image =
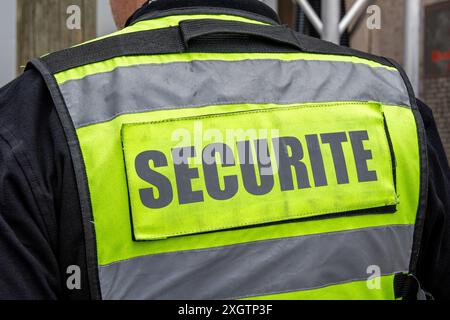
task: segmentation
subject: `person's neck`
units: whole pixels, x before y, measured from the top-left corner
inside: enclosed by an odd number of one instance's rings
[[[190,9],[194,10],[196,9],[207,8],[211,10],[218,9],[232,10],[244,12],[248,12],[252,14],[258,15],[279,23],[278,15],[268,6],[259,0],[154,0],[147,2],[128,19],[126,26],[130,25],[146,16],[150,15],[163,14],[164,11],[170,12]]]

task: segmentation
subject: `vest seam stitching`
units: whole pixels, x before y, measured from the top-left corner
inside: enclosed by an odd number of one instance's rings
[[[76,125],[76,130],[80,129],[94,125],[106,123],[114,120],[121,116],[152,112],[166,110],[172,110],[192,108],[198,108],[214,106],[236,105],[245,104],[273,104],[283,106],[283,105],[302,104],[307,104],[311,103],[318,104],[329,104],[334,103],[329,101],[319,102],[302,102],[296,103],[284,101],[259,101],[255,102],[249,101],[244,101],[235,101],[219,102],[204,104],[196,104],[177,106],[172,106],[160,108],[141,110],[119,112],[114,114],[107,119],[103,120],[93,121]],[[338,103],[344,105],[353,104],[357,105],[363,103],[368,103],[371,101],[362,101],[353,100],[346,102],[340,102]],[[407,105],[400,105],[386,104],[382,102],[376,102],[386,106],[398,107],[402,108],[411,109],[411,107]]]

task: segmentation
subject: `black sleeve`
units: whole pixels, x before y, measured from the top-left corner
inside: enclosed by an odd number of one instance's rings
[[[51,248],[45,223],[42,218],[41,211],[34,198],[34,192],[32,184],[33,177],[28,177],[24,171],[16,153],[20,147],[17,142],[0,138],[0,252],[1,256],[0,263],[0,299],[42,299],[56,298],[59,285],[56,257]],[[1,135],[5,134],[3,128]]]
[[[64,134],[52,100],[45,84],[39,73],[34,70],[30,70],[0,90],[0,299],[38,299],[89,298],[85,267],[85,256],[79,204],[73,168]],[[78,265],[81,270],[81,290],[68,290],[66,284],[66,268],[71,265]]]
[[[433,295],[435,299],[450,299],[450,171],[446,155],[438,133],[431,109],[419,100],[418,102],[419,109],[423,119],[427,135],[427,143],[429,174],[427,209],[418,268],[418,277],[424,289]]]

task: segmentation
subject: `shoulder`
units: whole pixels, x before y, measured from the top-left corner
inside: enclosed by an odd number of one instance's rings
[[[40,113],[51,110],[51,98],[45,83],[38,71],[30,69],[11,82],[4,87],[0,89],[0,126],[11,128],[16,126],[21,127],[31,121],[36,121],[35,117]]]
[[[43,161],[36,161],[40,158],[45,157],[51,150],[53,132],[58,130],[58,119],[51,96],[43,79],[38,71],[30,69],[0,90],[0,136],[7,141],[15,153],[25,154],[36,167]],[[36,168],[37,171],[42,168]]]
[[[337,45],[333,43],[299,33],[295,31],[295,34],[300,44],[304,49],[304,51],[312,53],[325,54],[336,55],[353,56],[368,60],[371,60],[387,66],[389,66],[397,68],[397,65],[394,66],[393,61],[384,57],[357,50],[355,49],[343,46]]]
[[[0,90],[0,141],[0,152],[4,159],[8,159],[12,162],[3,166],[3,173],[1,177],[24,177],[21,187],[22,191],[26,189],[33,193],[33,198],[41,212],[52,212],[53,193],[57,190],[57,179],[59,179],[58,168],[62,166],[59,162],[66,163],[70,158],[68,152],[64,134],[50,94],[43,79],[38,71],[30,69]],[[10,186],[14,181],[9,181],[2,180],[10,191]]]
[[[38,72],[30,69],[4,87],[0,89],[0,136],[14,153],[30,153],[38,141],[36,135],[39,130],[45,130],[45,120],[49,115],[51,108],[51,100],[43,80]]]
[[[429,163],[429,168],[430,172],[434,172],[438,177],[445,178],[450,185],[450,170],[445,149],[442,142],[436,123],[433,113],[432,109],[421,100],[417,99],[417,103],[419,111],[423,120],[425,130],[426,130],[427,139],[427,143]]]

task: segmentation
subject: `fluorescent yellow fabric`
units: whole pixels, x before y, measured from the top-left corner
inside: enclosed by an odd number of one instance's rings
[[[326,105],[311,105],[282,108],[266,108],[253,111],[187,118],[170,119],[140,124],[125,124],[122,132],[134,233],[136,240],[152,240],[176,236],[228,229],[273,222],[397,205],[397,200],[393,179],[392,162],[380,104],[337,103]],[[220,176],[227,176],[239,183],[231,195],[222,201],[208,196],[206,184],[208,178],[203,171],[207,165],[202,165],[202,150],[213,142],[225,143],[230,149],[234,164],[226,168],[220,167]],[[277,170],[281,151],[280,139],[295,137],[306,156],[308,154],[306,136],[312,136],[318,141],[322,139],[321,150],[326,177],[320,181],[315,181],[312,173],[295,172],[290,165]],[[257,163],[255,141],[265,139],[270,155],[270,167],[266,173],[270,192],[256,195],[249,193],[244,184],[239,165],[245,161],[237,150],[237,144],[248,140],[252,147],[253,163]],[[171,183],[170,202],[161,207],[155,208],[144,205],[147,196],[139,194],[144,189],[158,194],[158,188],[139,177],[135,163],[139,155],[148,151],[157,151],[167,159],[168,165],[153,170],[165,176]],[[194,190],[203,200],[185,204],[181,203],[174,170],[175,162],[171,153],[174,147],[196,147],[196,156],[189,159],[191,169],[199,174],[199,178],[190,179]],[[348,181],[338,183],[331,147],[323,143],[327,134],[338,134],[346,138],[342,144],[346,165],[339,173],[348,175]],[[363,146],[350,138],[362,132],[368,135],[363,147],[371,154],[366,161],[361,161],[352,149],[354,142],[356,147]],[[357,174],[356,166],[360,163],[367,165],[372,173],[371,179],[366,181]],[[280,185],[287,182],[285,177],[280,177],[280,172],[289,172],[290,182],[289,190],[283,190]],[[310,167],[314,157],[301,156],[301,163]],[[221,189],[225,188],[222,177],[217,179],[222,182]],[[214,133],[214,137],[207,137],[208,133]],[[146,166],[154,166],[147,161]],[[188,141],[179,141],[180,137]]]
[[[79,79],[89,75],[111,71],[115,68],[141,64],[180,62],[198,60],[211,60],[234,61],[249,59],[276,59],[289,61],[302,59],[307,60],[348,62],[365,64],[371,67],[384,68],[389,70],[396,71],[396,69],[373,61],[353,56],[343,56],[327,54],[295,53],[254,53],[250,54],[242,53],[235,54],[231,53],[226,54],[208,53],[188,53],[184,54],[171,54],[159,55],[137,56],[117,57],[106,61],[85,65],[58,73],[55,76],[59,84],[72,80]],[[86,42],[87,43],[100,40],[109,37],[135,32],[178,26],[180,22],[187,19],[191,20],[198,19],[217,19],[221,20],[245,22],[257,24],[265,24],[260,22],[236,16],[228,15],[178,15],[142,21],[124,29],[94,40]]]
[[[105,265],[137,257],[161,253],[210,248],[264,240],[391,225],[414,225],[419,199],[420,166],[419,161],[419,145],[415,120],[412,111],[408,108],[377,103],[336,101],[317,105],[234,104],[170,110],[158,110],[141,113],[121,115],[109,121],[76,129],[84,161],[91,199],[99,265]],[[171,205],[154,220],[146,217],[148,210],[140,205],[137,191],[148,186],[133,174],[133,163],[137,154],[150,148],[160,149],[169,157],[171,144],[167,143],[169,134],[179,126],[179,121],[156,123],[164,120],[201,116],[203,126],[222,129],[235,126],[265,128],[272,123],[280,131],[279,135],[298,135],[301,141],[306,134],[345,132],[348,138],[351,130],[367,130],[370,138],[363,145],[372,151],[373,159],[367,162],[370,170],[376,170],[379,180],[375,182],[364,182],[364,188],[359,184],[350,143],[343,143],[350,183],[346,185],[338,185],[334,177],[333,160],[327,145],[321,145],[329,184],[325,187],[316,188],[313,181],[311,162],[304,161],[311,181],[311,189],[299,190],[311,194],[311,203],[305,204],[291,195],[280,197],[279,184],[276,176],[274,190],[267,195],[273,204],[268,215],[261,213],[262,206],[254,196],[241,192],[227,202],[221,202],[219,208],[204,191],[206,201],[191,211],[178,212],[176,187]],[[249,54],[188,53],[167,55],[120,57],[68,70],[55,75],[59,84],[103,72],[110,72],[120,67],[154,63],[161,64],[183,61],[208,60],[237,61],[246,59],[315,60],[366,64],[370,68],[394,69],[372,61],[355,57],[301,53],[283,54]],[[274,299],[392,299],[393,275],[381,277],[382,290],[368,290],[364,280],[305,291],[259,297]],[[382,207],[396,204],[397,210],[394,214],[373,214],[344,216],[266,225],[261,223],[360,209]],[[177,25],[182,19],[213,18],[213,16],[198,16],[167,17],[139,23],[116,34],[141,31]],[[392,163],[383,124],[383,114],[391,139],[396,162],[396,190],[393,189]],[[200,177],[193,182],[193,189],[206,190],[200,165]],[[340,194],[339,207],[330,202],[327,194]],[[251,117],[229,117],[225,115],[235,112],[247,112]],[[174,180],[173,167],[161,169],[170,179]],[[180,229],[174,229],[166,224],[176,225],[177,220],[186,224]],[[220,178],[234,168],[219,168]],[[244,18],[215,16],[221,19],[240,21]],[[244,224],[251,224],[251,228],[227,230]],[[223,231],[189,235],[206,229]],[[231,216],[238,212],[247,214],[237,220]],[[212,219],[212,213],[224,213],[223,217]],[[287,203],[292,206],[285,211],[278,210]],[[264,116],[256,110],[273,110]],[[220,115],[220,121],[211,120],[211,115]],[[310,156],[304,145],[305,160]],[[294,127],[294,115],[299,125]],[[240,179],[239,190],[243,187]]]
[[[98,257],[101,265],[148,254],[205,248],[268,239],[337,231],[394,224],[414,224],[419,196],[419,152],[415,121],[411,109],[395,106],[382,106],[391,136],[397,164],[397,193],[399,197],[396,214],[352,216],[314,221],[303,221],[286,224],[261,226],[244,230],[235,230],[197,235],[196,237],[177,237],[161,241],[141,242],[133,242],[129,206],[129,200],[120,132],[123,124],[156,121],[172,118],[258,109],[263,107],[270,108],[284,106],[270,105],[226,105],[202,108],[171,110],[165,110],[136,114],[123,115],[111,121],[81,128],[77,130],[86,167],[87,178],[88,178],[96,230]],[[408,194],[412,201],[402,201],[401,194]],[[396,125],[401,118],[402,126]]]
[[[81,79],[87,76],[104,72],[109,72],[119,67],[124,67],[136,65],[157,64],[208,60],[231,61],[240,61],[248,59],[257,60],[277,59],[283,61],[305,60],[310,61],[327,61],[348,62],[367,65],[373,68],[381,68],[397,72],[394,68],[386,66],[376,62],[352,56],[342,56],[323,54],[299,53],[229,53],[225,54],[213,53],[187,53],[183,54],[168,54],[160,55],[138,56],[117,57],[109,60],[81,66],[76,68],[61,72],[56,75],[57,82],[61,84],[67,81]]]

